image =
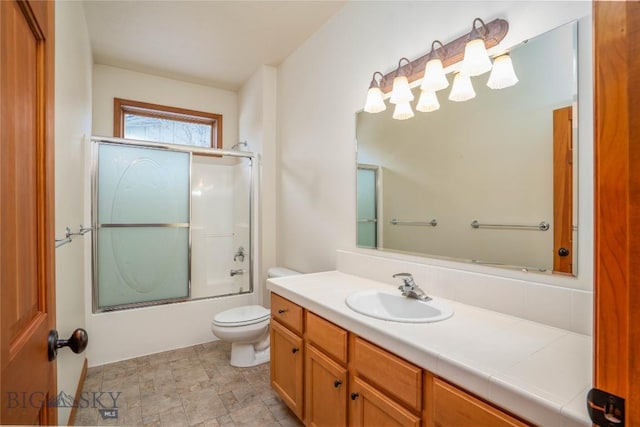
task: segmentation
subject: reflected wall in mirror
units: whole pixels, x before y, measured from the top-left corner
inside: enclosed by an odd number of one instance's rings
[[[480,264],[577,275],[577,243],[577,174],[577,110],[577,22],[572,22],[522,43],[510,52],[519,83],[507,89],[491,90],[486,85],[488,74],[471,78],[477,94],[471,101],[457,103],[447,100],[449,88],[438,93],[441,109],[430,113],[417,113],[413,119],[402,121],[392,119],[392,108],[377,114],[357,113],[358,209],[357,246],[468,261]],[[537,227],[542,222],[549,223],[547,231]],[[473,220],[481,223],[480,227],[472,227]],[[486,227],[482,225],[504,225],[508,227]],[[418,100],[419,86],[413,91]]]

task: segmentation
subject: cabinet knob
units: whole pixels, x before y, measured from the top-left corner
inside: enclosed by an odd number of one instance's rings
[[[355,392],[352,392],[350,396],[353,401],[354,399],[354,401],[360,396],[359,393]]]
[[[342,384],[342,381],[340,380],[335,380],[334,383],[334,387],[337,388]]]
[[[292,353],[294,353],[294,354],[298,352],[299,350],[300,349],[295,347],[293,348],[292,349]]]
[[[279,309],[278,312],[278,314],[283,314],[288,310],[284,309]]]

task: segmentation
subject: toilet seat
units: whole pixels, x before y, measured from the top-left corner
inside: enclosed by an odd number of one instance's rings
[[[234,327],[245,326],[263,322],[269,319],[270,315],[270,311],[264,307],[257,305],[249,305],[230,309],[217,314],[214,318],[212,324],[223,327]]]

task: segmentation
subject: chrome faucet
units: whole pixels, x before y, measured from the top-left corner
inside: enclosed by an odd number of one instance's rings
[[[397,288],[402,292],[402,295],[408,298],[412,298],[417,299],[423,301],[428,301],[433,299],[425,294],[425,293],[415,282],[412,275],[409,273],[398,273],[393,275],[394,278],[400,278],[403,280],[403,284]]]
[[[230,272],[230,276],[232,277],[238,275],[242,275],[244,273],[243,269],[231,269]]]
[[[243,262],[245,257],[244,248],[243,246],[240,246],[234,255],[233,260]]]

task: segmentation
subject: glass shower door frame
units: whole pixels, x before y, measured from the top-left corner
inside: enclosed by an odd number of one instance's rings
[[[256,155],[251,152],[236,151],[230,150],[171,144],[120,138],[93,136],[90,144],[91,154],[91,195],[92,199],[91,210],[92,224],[96,232],[92,233],[92,303],[93,313],[108,312],[118,310],[144,307],[195,300],[190,297],[191,293],[191,263],[192,257],[191,214],[192,210],[191,179],[192,162],[194,154],[209,156],[248,158],[250,167],[249,210],[249,289],[247,293],[254,293],[254,236],[255,212],[254,205],[256,193],[258,175],[255,170]],[[108,144],[141,148],[148,148],[190,153],[189,180],[189,240],[188,245],[189,273],[189,296],[184,297],[127,304],[105,308],[98,308],[97,251],[99,225],[97,220],[98,204],[97,192],[98,178],[98,149],[100,144]],[[223,297],[236,294],[224,294],[205,298],[212,298]]]
[[[187,150],[173,150],[168,147],[162,147],[124,140],[116,140],[110,141],[106,139],[92,139],[92,161],[91,168],[92,190],[92,204],[91,208],[92,226],[95,231],[92,235],[92,312],[97,313],[113,311],[187,301],[191,294],[191,233],[191,214],[192,210],[191,199],[192,152],[188,152],[189,156],[189,184],[188,223],[138,223],[116,224],[111,223],[105,224],[98,223],[98,187],[99,165],[99,151],[100,145],[106,145],[155,150],[165,150],[179,152],[187,152]],[[130,228],[188,228],[187,295],[173,298],[167,298],[148,301],[119,304],[102,307],[99,306],[98,271],[98,248],[99,232],[102,228],[107,229]]]

